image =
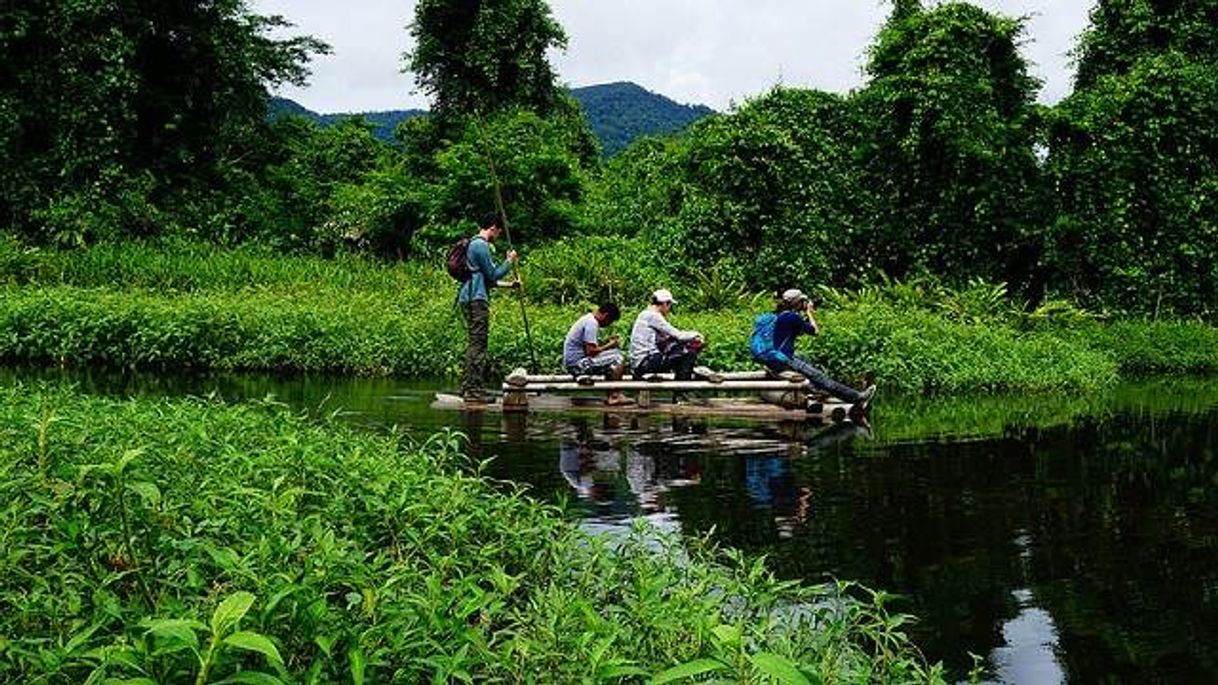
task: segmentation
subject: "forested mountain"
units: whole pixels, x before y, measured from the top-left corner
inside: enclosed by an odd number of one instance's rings
[[[666,133],[682,129],[697,120],[713,113],[712,109],[703,105],[683,105],[664,96],[647,90],[631,82],[618,82],[573,89],[571,93],[584,109],[591,127],[601,143],[606,156],[612,156],[624,149],[631,141],[640,136]]]
[[[631,141],[640,136],[666,133],[682,129],[699,119],[714,112],[704,105],[684,105],[630,82],[617,82],[572,89],[570,93],[583,107],[590,126],[600,141],[606,156],[612,156],[624,149]],[[355,114],[318,114],[291,100],[283,98],[271,98],[268,114],[273,118],[289,115],[303,116],[323,124],[329,124],[351,116],[361,116],[375,127],[373,133],[382,140],[392,140],[394,130],[401,121],[426,113],[417,109],[359,113]]]
[[[268,105],[268,115],[272,120],[284,116],[302,116],[323,125],[329,125],[351,117],[359,116],[374,127],[373,132],[378,138],[388,141],[392,140],[395,128],[400,122],[410,118],[426,114],[425,110],[414,109],[353,113],[338,113],[322,114],[314,112],[294,101],[286,98],[272,97]]]

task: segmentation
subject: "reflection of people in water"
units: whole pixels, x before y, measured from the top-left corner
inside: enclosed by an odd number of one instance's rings
[[[559,471],[580,498],[598,505],[609,505],[614,503],[614,482],[620,470],[619,461],[621,456],[611,449],[596,449],[589,442],[576,439],[564,438],[560,443],[559,456]]]
[[[790,455],[774,454],[775,455],[746,457],[745,470],[745,486],[750,497],[757,506],[769,509],[772,514],[780,537],[787,538],[792,536],[796,528],[807,520],[812,496],[811,488],[796,485]],[[830,425],[812,436],[805,442],[809,453],[813,454],[864,432],[865,427],[844,423]]]
[[[462,412],[462,429],[468,440],[466,455],[474,461],[481,461],[483,454],[483,448],[484,412]]]
[[[626,459],[626,479],[640,506],[646,513],[666,510],[664,495],[670,488],[692,485],[701,482],[701,471],[699,461],[694,454],[673,451],[665,443],[638,443],[631,448]]]
[[[666,442],[642,442],[632,445],[623,460],[621,452],[609,443],[602,443],[598,449],[588,424],[581,422],[575,425],[575,436],[562,438],[559,447],[559,471],[580,498],[600,505],[613,504],[613,482],[622,478],[631,491],[639,509],[648,514],[666,510],[663,495],[670,487],[694,484],[700,481],[700,469],[697,456],[689,453],[673,453]],[[615,505],[623,505],[629,510],[634,504],[623,500]]]
[[[559,468],[563,476],[580,498],[590,498],[594,491],[594,481],[590,470],[586,467],[591,460],[587,444],[576,440],[564,439],[560,444],[560,453]]]
[[[626,459],[626,470],[625,475],[628,485],[635,496],[641,509],[646,512],[663,510],[662,493],[667,489],[656,480],[655,460],[649,456],[642,454],[636,450],[631,449]]]
[[[812,492],[808,487],[796,487],[789,457],[782,455],[769,456],[751,456],[745,458],[745,486],[750,497],[757,506],[767,508],[772,512],[780,537],[791,537],[796,526],[806,521]]]

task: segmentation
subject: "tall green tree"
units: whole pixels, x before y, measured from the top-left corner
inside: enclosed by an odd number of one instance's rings
[[[867,70],[870,80],[855,99],[865,131],[859,152],[867,187],[877,194],[871,239],[858,244],[858,254],[892,277],[930,271],[958,281],[972,276],[1012,281],[1016,287],[1024,283],[1039,261],[1040,175],[1035,149],[1039,112],[1034,100],[1038,85],[1017,48],[1025,26],[1021,19],[998,16],[966,3],[949,3],[925,10],[917,2],[900,2],[870,50]]]
[[[627,155],[639,163],[658,164],[654,172],[634,171],[629,176],[653,178],[668,190],[658,195],[627,186],[619,188],[621,207],[632,207],[639,198],[650,198],[657,216],[641,218],[648,241],[662,251],[674,271],[703,270],[712,265],[754,288],[776,289],[796,284],[839,282],[854,274],[860,264],[849,257],[850,247],[869,195],[861,188],[853,157],[855,123],[846,100],[840,96],[811,90],[779,88],[748,102],[732,114],[710,117],[695,124],[684,141],[674,148],[675,158]]]
[[[1057,284],[1093,305],[1152,315],[1164,313],[1215,315],[1218,305],[1218,156],[1218,0],[1100,0],[1091,11],[1091,25],[1080,40],[1075,92],[1054,109],[1050,125],[1048,169],[1054,184],[1057,218],[1053,225],[1051,263]]]
[[[0,171],[0,219],[34,238],[78,241],[107,230],[153,230],[146,220],[153,209],[178,205],[164,198],[187,186],[213,185],[229,166],[240,165],[263,132],[267,86],[284,82],[303,83],[307,58],[326,47],[312,38],[272,39],[269,33],[288,25],[282,18],[253,15],[242,0],[11,0],[0,6],[0,142],[8,160]]]
[[[559,97],[555,74],[546,57],[548,49],[566,47],[566,35],[544,0],[421,0],[416,4],[414,18],[408,29],[415,45],[406,55],[406,70],[414,74],[420,88],[433,98],[433,114],[444,117],[474,113],[487,114],[519,107],[545,114],[555,105]]]
[[[1051,257],[1057,286],[1090,304],[1132,313],[1218,314],[1218,126],[1218,74],[1212,65],[1195,62],[1173,52],[1139,60],[1126,74],[1102,76],[1093,85],[1072,95],[1055,110],[1051,125],[1049,168],[1057,195],[1058,218],[1054,225]]]
[[[429,183],[428,225],[414,236],[415,247],[427,249],[469,230],[469,220],[495,207],[497,196],[502,198],[510,227],[521,227],[513,236],[522,240],[558,237],[576,227],[587,171],[598,163],[600,151],[577,103],[559,89],[547,56],[548,49],[566,47],[566,36],[544,0],[419,0],[409,29],[414,45],[405,56],[407,71],[413,73],[420,88],[433,98],[431,114],[398,130],[407,153],[406,167]]]
[[[1128,73],[1141,58],[1175,51],[1193,60],[1212,61],[1218,57],[1218,0],[1097,0],[1090,13],[1090,26],[1081,36],[1077,50],[1078,67],[1075,77],[1075,87],[1080,90],[1091,87],[1103,76]]]
[[[434,154],[435,173],[428,175],[429,227],[415,238],[418,248],[434,247],[472,229],[470,221],[495,208],[494,198],[497,191],[503,200],[514,240],[525,243],[558,238],[576,229],[588,172],[600,155],[577,108],[564,116],[555,114],[545,118],[530,110],[519,109],[501,112],[484,120],[464,118],[460,127],[449,126],[454,133]]]

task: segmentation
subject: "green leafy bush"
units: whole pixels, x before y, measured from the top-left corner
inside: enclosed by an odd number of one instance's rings
[[[534,302],[564,304],[599,303],[603,298],[613,300],[625,309],[648,302],[653,290],[672,285],[672,277],[656,266],[648,245],[640,239],[591,236],[565,239],[549,243],[524,255],[522,267],[527,276],[527,294]]]
[[[1035,279],[1046,205],[1035,148],[1040,116],[1035,101],[1037,84],[1019,50],[1025,20],[994,14],[971,3],[953,2],[931,5],[911,1],[896,9],[869,49],[867,72],[871,79],[852,101],[859,125],[857,153],[863,172],[860,184],[871,194],[870,217],[855,249],[868,260],[870,269],[899,280],[927,272],[959,283],[973,276],[1022,286]]]
[[[588,222],[621,233],[640,232],[669,270],[685,276],[725,260],[749,267],[738,271],[749,289],[773,289],[794,282],[828,282],[866,267],[850,256],[851,235],[858,230],[860,196],[850,142],[853,128],[846,101],[838,96],[806,90],[778,88],[729,114],[702,119],[675,143],[649,141],[613,160],[597,185]]]
[[[421,136],[441,136],[435,141],[407,141],[408,148],[430,151],[431,159],[415,163],[434,167],[427,190],[428,223],[426,229],[413,237],[425,253],[473,231],[473,223],[486,212],[496,210],[496,191],[502,198],[513,239],[522,244],[534,244],[571,234],[577,228],[587,172],[597,162],[598,154],[586,124],[576,109],[572,113],[545,118],[525,110],[515,110],[484,119],[464,118],[442,129],[418,125],[405,129]]]

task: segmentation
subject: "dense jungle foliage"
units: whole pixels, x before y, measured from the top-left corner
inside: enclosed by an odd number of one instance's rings
[[[1036,104],[1038,86],[1018,48],[1027,37],[1023,19],[997,15],[965,2],[898,2],[868,51],[864,86],[844,96],[785,86],[700,121],[680,136],[642,139],[606,162],[578,106],[556,83],[544,53],[567,39],[544,0],[498,0],[460,8],[447,2],[420,2],[409,30],[416,43],[403,62],[434,100],[433,114],[404,121],[389,144],[357,121],[324,129],[301,119],[264,120],[267,87],[304,78],[308,58],[326,48],[310,38],[271,39],[284,20],[254,16],[244,3],[19,0],[0,8],[0,140],[10,161],[0,172],[0,220],[25,243],[68,245],[173,234],[225,244],[256,242],[281,250],[328,254],[356,250],[388,258],[436,261],[445,244],[473,229],[472,218],[493,207],[497,179],[516,240],[527,251],[559,237],[592,236],[600,252],[635,251],[680,282],[731,281],[753,293],[786,285],[846,287],[928,277],[959,287],[976,279],[1005,284],[1017,304],[1065,298],[1100,313],[1213,318],[1218,295],[1218,72],[1213,29],[1218,0],[1099,0],[1079,44],[1074,93],[1053,107]]]

